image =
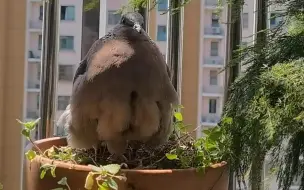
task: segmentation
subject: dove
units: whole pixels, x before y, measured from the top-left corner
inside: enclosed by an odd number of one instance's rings
[[[67,140],[69,145],[73,148],[81,148],[88,149],[97,146],[101,141],[105,143],[109,152],[117,157],[122,156],[125,152],[129,141],[139,141],[149,146],[154,147],[160,146],[166,142],[173,131],[173,127],[171,123],[173,108],[177,105],[178,101],[177,93],[170,80],[170,72],[163,56],[156,44],[150,38],[143,28],[144,19],[138,12],[133,12],[122,15],[119,23],[107,34],[95,42],[79,65],[74,76],[72,93],[69,107],[67,109],[64,114],[68,116],[68,125],[63,121],[57,125],[62,126],[66,126],[68,135]]]

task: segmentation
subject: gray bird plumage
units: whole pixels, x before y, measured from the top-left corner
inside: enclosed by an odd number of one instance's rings
[[[68,135],[68,143],[75,148],[90,148],[95,145],[100,141],[105,141],[108,149],[111,154],[122,155],[127,147],[128,141],[133,140],[140,141],[152,146],[157,146],[163,144],[167,140],[173,129],[171,125],[172,107],[177,104],[177,94],[170,81],[169,74],[169,70],[159,49],[142,28],[143,20],[142,16],[138,13],[129,13],[122,16],[120,23],[113,28],[109,33],[95,42],[85,57],[81,62],[75,74],[73,82],[73,89],[70,104],[70,108],[66,110],[69,114]]]

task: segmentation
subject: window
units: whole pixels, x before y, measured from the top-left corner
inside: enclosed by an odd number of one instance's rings
[[[210,73],[210,85],[218,85],[218,75],[217,71],[211,70]]]
[[[40,100],[40,94],[37,94],[36,101],[37,110],[39,110],[40,102],[39,104]]]
[[[158,11],[166,11],[168,8],[168,0],[159,0],[158,3]]]
[[[215,99],[209,99],[209,113],[216,113],[217,100]]]
[[[271,13],[270,16],[270,25],[276,25],[276,14],[275,13]]]
[[[271,13],[270,16],[270,25],[271,27],[275,27],[281,23],[282,22],[282,18],[279,13]]]
[[[218,50],[219,52],[218,45],[219,47],[219,42],[211,42],[211,43],[210,47],[211,45],[210,50],[211,48],[210,52],[210,56],[218,56]]]
[[[111,10],[109,11],[108,12],[108,25],[115,25],[119,23],[121,16],[121,15],[117,13],[117,10]]]
[[[37,67],[37,80],[41,81],[40,80],[41,68],[41,64],[38,64]]]
[[[43,18],[43,6],[40,6],[39,11],[39,20],[42,20]]]
[[[75,6],[61,6],[61,20],[66,20],[71,21],[75,20]]]
[[[249,14],[247,13],[243,13],[242,18],[243,16],[242,21],[243,28],[247,29],[248,27],[249,18]]]
[[[216,13],[212,13],[212,27],[219,27],[219,19]]]
[[[42,35],[39,35],[38,38],[38,50],[41,50],[42,44]]]
[[[71,96],[58,96],[58,102],[57,109],[60,110],[65,110],[69,103],[70,97]]]
[[[73,80],[74,70],[74,66],[72,65],[59,65],[59,80],[73,81],[71,80]]]
[[[73,50],[74,48],[74,36],[60,36],[60,49],[63,50]]]
[[[167,39],[167,27],[163,25],[159,25],[157,29],[157,40],[160,41],[166,41]]]

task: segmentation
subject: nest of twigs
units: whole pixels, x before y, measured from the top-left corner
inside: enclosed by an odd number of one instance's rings
[[[121,167],[125,169],[166,169],[183,168],[179,159],[172,159],[174,160],[167,159],[166,154],[179,147],[183,147],[185,153],[191,158],[191,155],[195,155],[194,141],[190,135],[191,134],[183,134],[183,136],[179,136],[174,133],[168,141],[168,142],[156,148],[152,148],[148,147],[141,143],[135,142],[130,142],[128,147],[124,155],[128,160],[119,163],[119,161],[114,159],[105,146],[102,142],[97,150],[91,149],[87,150],[81,149],[72,149],[67,146],[63,147],[52,147],[53,154],[47,154],[49,158],[64,161],[71,162],[83,165],[91,164],[96,165],[117,164],[117,163],[121,164]],[[62,159],[62,157],[54,156],[55,154],[58,155],[70,154],[70,156],[65,156],[66,160]]]

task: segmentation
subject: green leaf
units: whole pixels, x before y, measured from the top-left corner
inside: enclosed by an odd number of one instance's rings
[[[36,157],[36,152],[32,150],[28,150],[25,154],[28,160],[31,161]]]
[[[66,186],[67,184],[67,178],[65,177],[63,177],[60,181],[56,182],[60,185],[62,185]]]
[[[30,138],[30,130],[28,129],[22,129],[21,134],[27,138]]]
[[[102,166],[104,170],[108,172],[109,173],[113,174],[114,175],[118,173],[120,171],[121,167],[120,165],[116,164],[107,164],[109,165]]]
[[[23,125],[26,129],[31,130],[35,129],[36,126],[40,119],[40,118],[36,119],[35,121],[25,122],[21,122],[21,121],[17,119],[18,122]]]
[[[98,190],[110,190],[110,189],[107,183],[105,182],[104,182],[100,185],[99,183],[98,186]]]
[[[178,121],[183,121],[183,118],[181,113],[180,112],[176,112],[175,111],[174,116],[177,120]]]
[[[55,179],[56,175],[55,173],[56,167],[55,166],[51,168],[51,173],[52,177],[54,177]]]
[[[90,167],[92,171],[97,172],[102,172],[102,168],[96,167],[98,166],[90,165],[88,166]]]
[[[45,176],[47,170],[46,169],[42,169],[44,170],[41,170],[40,175],[40,179],[43,179]]]
[[[0,190],[3,190],[3,186],[0,182]]]
[[[202,130],[203,134],[207,135],[208,137],[212,131],[212,128],[208,128],[210,129],[206,129]]]
[[[206,150],[209,151],[210,151],[210,149],[216,148],[216,144],[211,142],[206,142],[205,145]]]
[[[118,190],[118,186],[116,182],[111,178],[110,177],[107,181],[108,186],[113,189],[116,190]]]
[[[89,173],[86,178],[85,184],[84,188],[85,186],[85,189],[90,190],[93,188],[94,182],[93,176],[94,176],[92,172],[89,172]]]
[[[170,154],[166,153],[166,155],[167,159],[171,160],[175,160],[179,158],[178,157],[176,154]]]
[[[230,124],[228,125],[232,124],[233,120],[231,117],[224,117],[222,120],[223,123],[226,124]]]

